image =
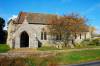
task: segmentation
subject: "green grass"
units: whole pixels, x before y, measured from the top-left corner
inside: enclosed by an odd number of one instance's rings
[[[86,50],[78,51],[74,51],[66,53],[62,53],[56,56],[55,59],[60,60],[57,62],[61,63],[66,64],[78,63],[91,61],[98,60],[100,60],[100,49],[95,49],[97,50]]]
[[[92,45],[88,45],[86,46],[80,46],[82,47],[78,46],[73,49],[79,49],[90,48],[100,48],[100,46]]]
[[[61,49],[53,47],[45,47],[47,46],[43,47],[37,48],[37,50],[45,51],[56,50],[61,50]]]
[[[10,48],[7,44],[6,44],[0,44],[0,53],[6,52],[11,49]]]
[[[46,46],[42,47],[36,49],[38,50],[43,51],[47,51],[60,50],[66,50],[75,49],[79,49],[92,48],[100,48],[100,46],[92,45],[87,45],[85,46],[80,44],[79,46],[75,46],[74,48],[62,47],[64,48],[59,48],[48,46]]]
[[[18,66],[16,65],[23,66],[56,66],[60,64],[74,64],[83,62],[87,62],[91,61],[100,60],[100,49],[97,49],[93,50],[86,50],[76,51],[64,52],[60,53],[55,56],[43,57],[36,56],[32,56],[25,58],[16,58],[8,59],[10,58],[5,58],[1,60],[0,61],[1,64],[12,64],[12,66]],[[14,63],[11,62],[14,61]]]
[[[91,62],[92,61],[100,60],[100,49],[95,49],[95,50],[81,50],[81,51],[71,51],[71,52],[63,52],[56,55],[56,56],[52,56],[52,57],[46,57],[46,58],[43,57],[43,58],[40,58],[40,57],[32,57],[30,59],[28,59],[28,62],[31,61],[31,65],[33,63],[33,66],[35,64],[36,65],[36,64],[39,64],[40,65],[43,64],[43,66],[47,66],[47,64],[51,64],[51,65],[54,64],[54,65],[57,65],[57,64],[77,64],[77,63],[82,63],[82,62]],[[30,59],[32,59],[30,60]],[[33,60],[33,61],[32,61]]]

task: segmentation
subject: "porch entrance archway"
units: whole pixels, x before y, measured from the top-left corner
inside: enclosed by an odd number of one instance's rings
[[[29,34],[28,36],[27,32],[23,31],[21,34],[20,39],[20,47],[29,47]]]

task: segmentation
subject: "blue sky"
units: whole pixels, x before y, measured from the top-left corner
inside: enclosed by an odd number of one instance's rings
[[[61,15],[68,14],[73,12],[78,13],[83,16],[87,18],[88,19],[89,19],[88,23],[91,25],[95,26],[96,28],[100,29],[100,22],[99,24],[100,20],[100,0],[0,0],[0,16],[4,18],[6,21],[7,24],[8,19],[12,17],[13,15],[13,17],[17,15],[18,15],[18,14],[20,11],[38,13],[43,13],[56,14]]]

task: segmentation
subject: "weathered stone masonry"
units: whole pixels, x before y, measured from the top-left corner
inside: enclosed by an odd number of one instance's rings
[[[43,45],[48,43],[49,45],[51,36],[49,35],[48,35],[46,26],[56,17],[57,17],[57,15],[43,14],[35,13],[31,13],[21,12],[17,18],[13,20],[10,20],[8,26],[8,33],[7,44],[12,48],[24,48],[22,47],[28,48],[26,47],[31,48],[37,48],[42,46]],[[80,37],[76,37],[78,38],[74,41],[77,42],[84,39],[85,38],[83,34],[81,37],[83,39],[80,39]],[[91,37],[89,32],[86,33],[86,38],[90,38]],[[42,34],[43,32],[43,36],[45,39],[42,38],[41,40]],[[28,45],[26,46],[23,44],[28,43]],[[45,37],[44,35],[45,32]],[[21,35],[24,34],[25,34],[25,35]],[[21,38],[22,36],[22,40]],[[24,32],[26,33],[23,33]],[[26,35],[27,34],[27,37]]]

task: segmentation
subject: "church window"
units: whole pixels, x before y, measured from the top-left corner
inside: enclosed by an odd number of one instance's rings
[[[77,38],[77,34],[75,32],[75,40]]]
[[[81,32],[80,35],[80,40],[82,37],[81,36]]]
[[[41,40],[43,40],[43,32],[41,32]]]
[[[47,40],[47,33],[45,32],[41,32],[41,40]]]
[[[47,40],[47,34],[48,33],[44,32],[44,40]]]
[[[86,32],[85,34],[85,40],[86,38]]]
[[[56,36],[56,40],[61,40],[62,36],[61,38],[61,34],[57,34]]]

